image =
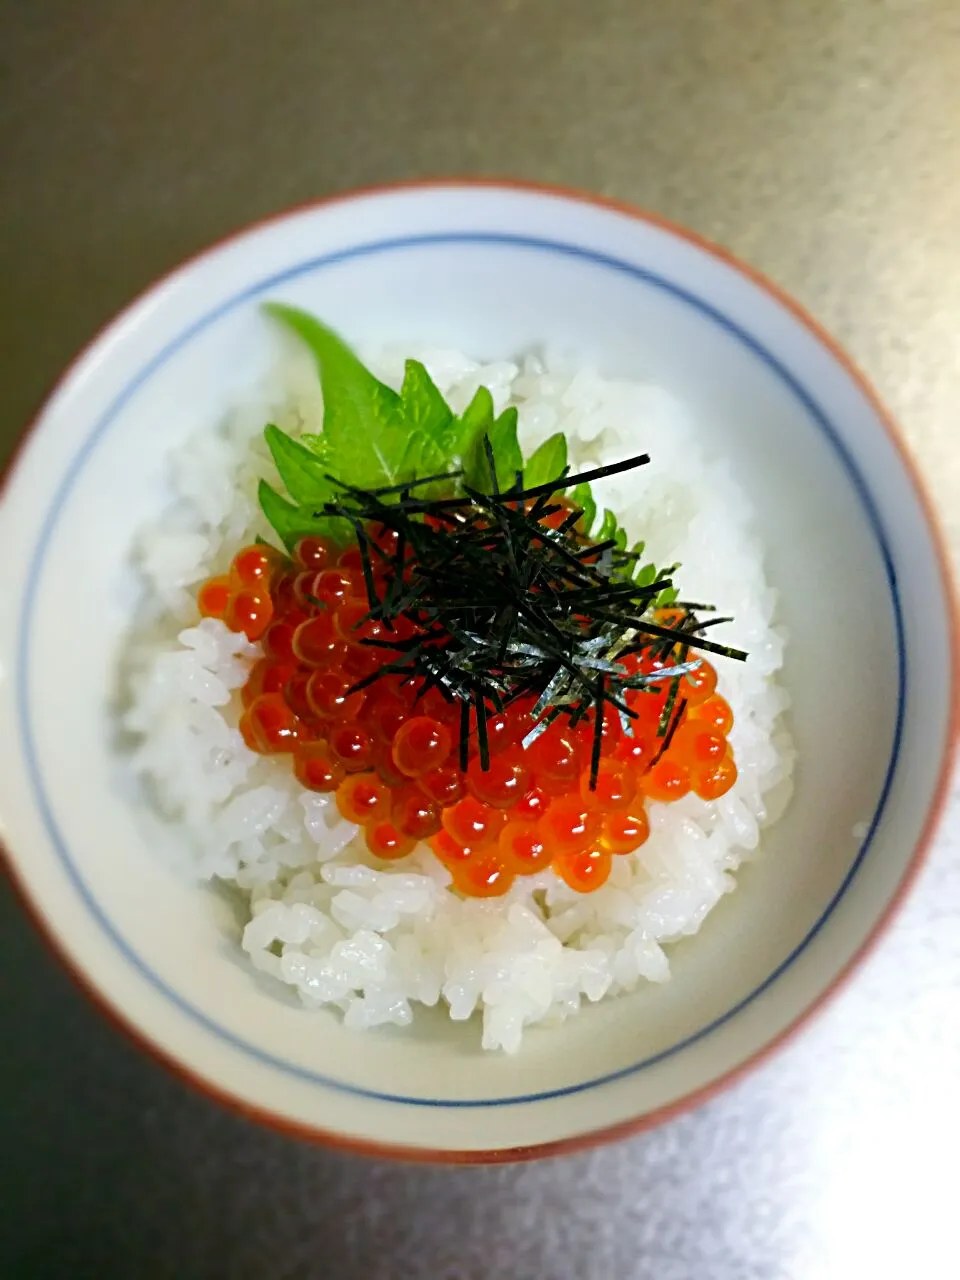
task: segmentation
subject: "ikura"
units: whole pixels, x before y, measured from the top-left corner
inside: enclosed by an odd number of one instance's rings
[[[429,773],[441,765],[449,756],[452,746],[452,735],[444,724],[427,716],[415,716],[400,727],[393,739],[392,748],[393,761],[400,772],[410,777],[416,777]]]
[[[364,640],[384,641],[389,637],[385,624],[369,617],[369,604],[366,599],[350,598],[345,600],[338,606],[335,615],[337,629],[342,639],[349,644],[358,645]]]
[[[737,768],[729,748],[727,755],[718,762],[704,766],[696,771],[693,776],[693,788],[699,797],[708,801],[718,799],[731,789],[737,778]]]
[[[198,610],[202,616],[223,619],[232,596],[229,576],[223,575],[208,580],[202,584],[198,591],[197,596]]]
[[[318,572],[327,568],[333,561],[335,550],[333,545],[329,540],[319,537],[308,536],[300,539],[297,543],[294,550],[294,558],[303,569]]]
[[[301,662],[310,667],[322,667],[328,664],[337,651],[340,640],[331,614],[322,612],[302,623],[295,630],[292,639],[292,647],[295,657]]]
[[[575,736],[562,731],[558,722],[538,737],[530,747],[530,763],[539,787],[550,795],[561,795],[569,793],[578,783],[580,768],[580,754]]]
[[[649,799],[666,802],[678,800],[688,793],[691,787],[690,771],[681,763],[677,762],[670,751],[652,766],[644,777],[644,793]]]
[[[628,808],[636,794],[637,784],[636,777],[627,763],[620,760],[601,759],[595,783],[591,786],[591,775],[588,769],[581,775],[580,794],[584,802],[597,805],[604,811],[618,810]]]
[[[247,588],[269,588],[272,576],[281,562],[281,558],[277,552],[271,548],[255,544],[242,549],[233,559],[229,575],[231,586],[236,590]]]
[[[600,751],[601,757],[609,756],[617,750],[622,736],[622,730],[618,714],[612,706],[606,706],[601,723],[601,742]],[[589,760],[592,751],[595,734],[595,716],[591,712],[578,728],[577,738],[582,758]]]
[[[245,633],[250,642],[258,640],[268,628],[273,617],[273,605],[271,597],[265,589],[257,587],[242,589],[232,594],[222,615],[225,623],[232,631]]]
[[[631,853],[647,840],[649,833],[649,822],[643,804],[637,804],[625,812],[612,812],[605,815],[601,824],[600,845],[609,852],[617,855]]]
[[[506,893],[512,885],[514,876],[508,869],[499,853],[491,850],[479,850],[452,864],[451,871],[454,885],[467,897],[499,897]]]
[[[614,759],[622,761],[633,775],[640,777],[652,763],[657,751],[659,743],[656,734],[656,724],[648,734],[641,736],[638,730],[622,736],[615,753]]]
[[[363,591],[362,578],[341,568],[331,568],[317,574],[313,581],[312,595],[316,601],[332,609],[351,596],[360,596]]]
[[[345,771],[342,765],[333,755],[327,743],[320,741],[313,741],[298,744],[294,752],[294,772],[301,784],[308,789],[319,792],[329,792],[336,791],[345,778]]]
[[[263,754],[292,751],[304,735],[304,729],[279,693],[266,693],[256,698],[240,718],[240,730],[248,747]]]
[[[518,799],[511,810],[519,820],[529,822],[537,820],[545,814],[551,799],[538,787],[534,786]]]
[[[538,826],[548,844],[560,854],[581,850],[589,844],[599,832],[600,822],[598,814],[586,804],[578,793],[556,800],[550,807]]]
[[[681,689],[682,694],[691,708],[703,703],[714,694],[717,682],[717,672],[710,663],[704,660],[699,666],[683,677]]]
[[[290,621],[282,619],[271,624],[263,635],[262,643],[264,652],[267,656],[286,662],[294,662],[296,658],[293,647],[293,639],[296,628]]]
[[[673,738],[670,751],[674,758],[688,762],[691,767],[718,763],[724,756],[727,750],[726,736],[719,733],[706,722],[691,719],[680,726]]]
[[[483,803],[495,808],[510,809],[526,794],[530,781],[530,774],[525,764],[523,753],[517,750],[491,757],[487,771],[482,769],[478,758],[474,758],[469,764],[466,776],[466,786],[471,795]]]
[[[337,806],[342,816],[352,822],[364,825],[385,820],[390,816],[391,803],[389,787],[373,773],[357,773],[344,779],[337,789],[336,798]]]
[[[321,719],[332,720],[353,720],[357,718],[365,702],[365,693],[361,690],[353,690],[350,681],[332,671],[316,670],[308,678],[305,691],[307,701],[316,716]]]
[[[349,676],[352,682],[358,682],[373,674],[384,660],[375,649],[359,644],[346,644],[338,646],[328,659],[327,666],[341,666],[345,674]]]
[[[691,718],[710,726],[718,733],[725,736],[729,735],[733,725],[733,714],[729,705],[722,696],[714,694],[691,711]]]
[[[392,816],[399,829],[416,840],[424,840],[437,834],[441,828],[441,807],[414,784],[399,787],[394,793]]]
[[[449,869],[455,864],[468,858],[474,851],[470,846],[461,844],[445,827],[429,840],[430,846],[440,862]]]
[[[554,867],[561,878],[574,890],[582,893],[591,892],[601,887],[609,877],[612,867],[612,856],[601,846],[597,845],[564,855],[555,860]]]
[[[368,849],[376,856],[384,860],[394,860],[402,858],[412,852],[416,844],[416,839],[405,832],[389,820],[367,823],[365,830],[365,837]]]
[[[383,780],[395,791],[405,785],[409,779],[397,770],[388,745],[374,740],[373,745],[372,766]]]
[[[283,695],[287,705],[300,722],[310,724],[314,717],[314,712],[308,700],[306,691],[309,680],[309,672],[294,666],[293,673],[283,689]]]
[[[464,795],[464,778],[459,769],[448,763],[421,776],[417,780],[419,786],[427,796],[444,808],[453,805]]]
[[[247,708],[261,695],[266,693],[283,694],[288,683],[295,675],[295,667],[290,664],[274,661],[268,658],[263,658],[258,661],[251,670],[249,677],[241,692],[241,700]]]
[[[508,822],[499,836],[499,847],[505,863],[517,873],[525,875],[534,873],[550,865],[553,855],[537,825],[521,821]]]
[[[648,802],[669,803],[692,793],[705,803],[719,799],[737,782],[737,767],[728,741],[734,713],[717,688],[717,671],[705,660],[676,685],[677,714],[668,710],[669,680],[625,691],[625,719],[609,705],[603,712],[599,768],[591,786],[594,710],[573,725],[561,717],[524,748],[537,698],[527,693],[500,711],[487,703],[486,725],[489,767],[482,769],[475,728],[471,730],[465,770],[459,766],[460,703],[433,687],[418,696],[417,680],[378,671],[428,628],[415,616],[401,615],[392,627],[370,616],[360,548],[342,548],[319,536],[299,539],[290,560],[261,544],[241,548],[226,573],[203,582],[197,593],[197,610],[261,645],[241,692],[240,731],[248,748],[261,755],[289,754],[294,775],[305,790],[333,795],[340,814],[361,828],[369,854],[382,861],[400,861],[423,840],[451,875],[451,890],[464,897],[495,898],[507,892],[516,879],[551,872],[577,893],[590,893],[606,883],[616,858],[633,854],[649,838]],[[382,593],[381,563],[399,546],[396,532],[381,525],[367,529],[374,586]],[[680,650],[665,658],[641,651],[626,654],[621,663],[629,675],[668,673]],[[572,509],[562,500],[550,524],[562,523]],[[678,625],[671,612],[663,611],[660,625]]]
[[[484,804],[471,796],[466,796],[454,805],[444,809],[441,818],[444,827],[451,836],[465,846],[476,847],[491,843],[497,839],[506,822],[506,817],[503,811]]]
[[[340,724],[329,733],[328,740],[333,755],[340,761],[347,772],[365,771],[373,761],[374,747],[372,740],[365,730],[354,722],[347,721]]]
[[[391,744],[396,734],[409,718],[411,713],[409,703],[388,691],[378,691],[375,684],[367,695],[363,710],[362,718],[364,723],[376,739]]]

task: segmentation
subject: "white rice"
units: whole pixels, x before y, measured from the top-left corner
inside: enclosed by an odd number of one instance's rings
[[[480,383],[491,388],[496,405],[517,404],[524,452],[558,429],[566,432],[574,467],[607,462],[647,449],[653,463],[594,486],[600,504],[614,508],[659,565],[680,561],[683,597],[713,601],[736,616],[723,638],[750,651],[748,663],[719,662],[719,686],[736,714],[731,736],[740,774],[733,792],[710,804],[692,795],[669,806],[650,804],[651,836],[634,855],[617,857],[608,884],[587,896],[574,893],[551,872],[519,879],[502,900],[463,900],[449,890],[449,875],[424,845],[399,864],[377,865],[330,798],[301,789],[286,758],[263,758],[245,748],[237,728],[238,691],[260,650],[212,619],[197,623],[192,591],[201,579],[225,569],[236,549],[267,529],[256,505],[256,482],[274,471],[259,434],[269,411],[286,431],[319,430],[323,408],[312,364],[298,359],[283,373],[283,398],[247,407],[224,427],[193,439],[172,461],[177,503],[142,537],[139,560],[147,586],[147,623],[130,642],[131,700],[124,723],[136,736],[132,766],[188,851],[192,874],[236,885],[250,909],[241,944],[255,967],[297,990],[306,1007],[335,1006],[352,1029],[411,1024],[415,1006],[443,1003],[455,1021],[482,1014],[482,1047],[515,1052],[526,1026],[560,1022],[580,1006],[671,976],[665,944],[695,932],[721,897],[736,886],[732,872],[757,849],[761,827],[778,817],[789,796],[794,751],[780,721],[788,697],[776,681],[784,644],[745,497],[724,461],[713,458],[675,401],[658,387],[547,369],[538,358],[482,366],[457,353],[428,349],[419,353],[454,409],[463,409]],[[385,380],[399,384],[405,352],[366,356]]]

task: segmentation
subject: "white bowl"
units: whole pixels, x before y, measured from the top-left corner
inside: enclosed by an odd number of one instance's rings
[[[348,196],[293,212],[243,232],[172,273],[113,322],[70,369],[41,412],[8,478],[2,506],[0,812],[14,880],[55,946],[99,1001],[147,1046],[210,1093],[290,1130],[384,1153],[450,1160],[520,1159],[623,1133],[699,1100],[778,1042],[838,983],[885,921],[916,868],[943,799],[956,730],[957,642],[946,560],[918,481],[882,408],[842,354],[795,305],[743,267],[690,235],[633,211],[565,193],[485,184],[428,184]],[[241,962],[236,923],[217,896],[178,878],[148,845],[117,785],[110,712],[120,638],[130,622],[126,567],[134,531],[161,503],[164,460],[171,446],[217,418],[264,373],[268,350],[257,302],[270,296],[310,307],[354,340],[435,341],[485,357],[507,356],[533,344],[559,343],[610,373],[652,378],[672,388],[713,431],[754,502],[790,638],[786,669],[799,762],[795,801],[697,937],[672,948],[672,981],[587,1009],[558,1029],[532,1033],[515,1059],[480,1053],[476,1030],[426,1017],[410,1033],[357,1033],[268,993]]]

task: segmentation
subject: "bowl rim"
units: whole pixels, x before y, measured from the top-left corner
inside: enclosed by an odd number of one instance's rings
[[[79,990],[129,1040],[204,1096],[280,1133],[360,1155],[415,1163],[473,1165],[520,1162],[578,1152],[650,1129],[704,1103],[736,1083],[780,1049],[832,999],[873,950],[903,904],[925,864],[949,794],[960,734],[960,605],[948,545],[935,506],[899,426],[862,370],[818,321],[781,286],[707,237],[630,202],[562,185],[505,177],[449,177],[406,180],[358,187],[288,206],[226,233],[154,279],[127,304],[100,325],[55,380],[28,421],[0,475],[0,500],[4,495],[22,452],[56,394],[114,326],[170,280],[224,247],[260,229],[279,224],[296,215],[326,207],[412,191],[490,190],[544,196],[618,213],[683,240],[731,268],[778,303],[824,347],[862,393],[887,435],[917,498],[934,551],[946,602],[951,694],[948,730],[935,787],[923,826],[894,892],[862,943],[821,992],[785,1028],[732,1069],[669,1104],[617,1124],[534,1145],[484,1150],[437,1149],[361,1139],[283,1116],[240,1097],[200,1075],[111,1002],[79,967],[32,895],[1,839],[0,857],[18,901],[44,941]]]

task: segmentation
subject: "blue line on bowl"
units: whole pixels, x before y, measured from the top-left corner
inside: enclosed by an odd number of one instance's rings
[[[383,1102],[434,1108],[487,1108],[534,1103],[569,1096],[611,1084],[663,1062],[718,1030],[770,988],[792,965],[822,929],[845,894],[866,857],[888,800],[899,758],[906,702],[906,659],[903,618],[893,561],[881,520],[866,483],[838,433],[813,396],[761,342],[708,302],[657,274],[629,262],[580,246],[536,237],[504,233],[462,232],[402,237],[367,243],[305,261],[264,279],[221,303],[170,342],[127,383],[73,458],[46,515],[30,565],[24,597],[18,643],[17,707],[25,756],[37,803],[50,839],[70,879],[94,918],[131,965],[185,1014],[237,1050],[294,1077],[338,1091]],[[74,862],[53,815],[38,763],[28,706],[30,630],[37,587],[48,545],[66,498],[92,452],[130,398],[175,353],[222,315],[289,281],[345,261],[404,249],[463,244],[528,249],[590,262],[666,292],[716,323],[762,361],[802,404],[833,447],[859,499],[876,538],[889,585],[895,624],[898,672],[897,708],[892,749],[877,807],[866,836],[840,887],[807,935],[759,986],[719,1017],[665,1050],[634,1064],[590,1080],[547,1091],[495,1098],[439,1099],[383,1093],[330,1078],[267,1053],[220,1026],[167,985],[133,950],[102,910]]]

